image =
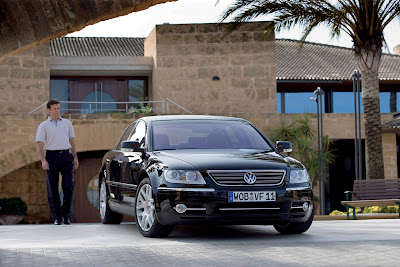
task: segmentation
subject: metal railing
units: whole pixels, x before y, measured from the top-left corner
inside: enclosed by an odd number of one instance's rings
[[[192,114],[190,111],[173,101],[167,98],[166,100],[160,101],[147,101],[125,102],[105,102],[83,101],[60,101],[61,107],[61,114],[89,114],[100,113],[123,112],[128,113],[133,112],[140,113],[142,107],[143,108],[150,107],[152,112],[156,112],[161,111],[162,114],[170,114],[170,103],[182,110],[190,114]],[[29,115],[46,106],[47,102],[46,102],[41,105],[27,114]],[[68,108],[63,108],[63,104],[68,104]],[[82,109],[82,104],[85,105]],[[162,107],[156,107],[160,105]],[[125,108],[121,108],[122,105]],[[111,107],[110,105],[115,106]]]

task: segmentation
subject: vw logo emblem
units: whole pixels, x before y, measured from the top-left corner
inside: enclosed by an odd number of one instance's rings
[[[249,172],[245,174],[244,177],[244,181],[249,184],[254,184],[256,181],[256,175],[251,172]]]

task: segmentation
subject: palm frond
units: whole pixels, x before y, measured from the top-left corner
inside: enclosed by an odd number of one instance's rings
[[[380,43],[384,44],[383,32],[384,28],[395,18],[400,16],[400,0],[337,0],[335,1],[327,0],[237,0],[234,4],[228,8],[221,17],[221,22],[229,18],[233,18],[226,31],[230,32],[240,27],[242,23],[263,15],[273,15],[275,24],[275,32],[290,29],[296,25],[300,25],[303,29],[303,33],[301,39],[301,44],[305,41],[309,34],[318,26],[323,24],[328,26],[331,30],[331,37],[339,37],[342,31],[349,35],[356,44],[372,38],[378,41],[374,44],[381,48]],[[270,35],[272,30],[267,30]]]
[[[270,137],[273,142],[280,141],[288,141],[292,143],[296,140],[296,137],[295,132],[291,127],[291,125],[287,126],[283,125],[282,126],[278,128],[271,131]]]

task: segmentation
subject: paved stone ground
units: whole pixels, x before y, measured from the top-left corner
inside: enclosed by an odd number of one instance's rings
[[[181,226],[176,228],[169,238],[153,239],[142,237],[134,224],[111,225],[93,224],[74,224],[69,226],[39,225],[0,226],[0,266],[400,266],[400,219],[390,220],[330,221],[315,221],[309,231],[301,235],[279,235],[272,226]]]

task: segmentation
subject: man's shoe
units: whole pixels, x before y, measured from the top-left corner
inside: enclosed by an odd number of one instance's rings
[[[55,225],[62,225],[62,224],[61,220],[56,219],[54,222]]]
[[[71,223],[71,222],[68,217],[64,217],[63,219],[63,223],[66,225],[70,225]]]

